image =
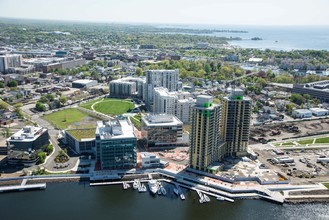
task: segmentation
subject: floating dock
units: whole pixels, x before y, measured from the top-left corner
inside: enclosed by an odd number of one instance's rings
[[[1,186],[0,188],[0,192],[18,191],[32,190],[41,189],[39,190],[43,189],[46,189],[46,183],[36,184],[24,184],[22,183],[21,185],[7,186]]]

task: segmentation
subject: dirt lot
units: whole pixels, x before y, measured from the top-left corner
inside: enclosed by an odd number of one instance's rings
[[[318,120],[305,121],[301,121],[281,123],[266,125],[259,126],[255,127],[255,126],[251,128],[250,140],[250,144],[255,144],[259,142],[255,141],[261,138],[265,138],[266,140],[273,139],[278,141],[290,138],[297,138],[303,136],[308,136],[326,133],[329,133],[329,119],[316,119]],[[298,132],[297,129],[298,126]]]
[[[299,184],[307,183],[312,182],[318,182],[325,181],[329,179],[329,164],[321,164],[316,162],[320,155],[324,156],[329,157],[329,149],[320,149],[318,150],[283,150],[284,155],[278,155],[273,152],[273,150],[262,150],[256,151],[259,155],[258,159],[268,167],[279,173],[290,180],[292,183]],[[272,163],[269,159],[286,156],[294,159],[294,163],[278,164]]]

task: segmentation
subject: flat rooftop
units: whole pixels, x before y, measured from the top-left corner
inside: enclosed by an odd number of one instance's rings
[[[116,119],[105,122],[101,121],[97,121],[96,135],[99,135],[101,140],[119,139],[132,138],[136,138],[135,134],[134,133],[134,129],[132,125],[125,119],[123,120],[119,120]]]
[[[86,141],[90,140],[95,139],[95,134],[96,128],[88,128],[86,129],[72,129],[64,131],[66,132],[72,136],[72,137],[78,141]]]
[[[171,126],[182,126],[183,124],[176,116],[164,114],[151,114],[153,115],[149,115],[142,118],[142,120],[146,126],[150,127],[154,127]]]
[[[82,80],[77,80],[73,81],[73,83],[86,84],[90,83],[95,81],[95,80],[81,79]]]
[[[12,142],[30,142],[35,140],[43,134],[43,133],[47,131],[47,129],[46,128],[30,126],[26,126],[17,132],[7,139],[7,141]]]

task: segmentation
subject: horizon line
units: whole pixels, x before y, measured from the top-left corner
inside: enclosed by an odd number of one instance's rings
[[[37,18],[15,17],[4,17],[0,16],[0,20],[4,19],[11,20],[17,20],[38,21],[58,22],[71,23],[84,23],[105,24],[115,24],[136,25],[163,25],[184,26],[182,25],[197,26],[201,25],[208,26],[233,26],[242,27],[240,26],[259,27],[293,27],[291,26],[298,27],[329,27],[329,25],[314,25],[306,24],[308,25],[300,24],[271,24],[267,25],[263,24],[218,24],[212,23],[214,24],[206,23],[179,23],[151,22],[140,22],[118,21],[97,21],[87,20],[65,19],[56,19],[52,18],[48,19],[44,18]]]

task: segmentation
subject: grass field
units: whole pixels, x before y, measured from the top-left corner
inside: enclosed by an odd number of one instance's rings
[[[308,144],[312,144],[314,139],[308,139],[304,140],[298,141],[299,144],[304,145]]]
[[[108,98],[98,103],[95,102],[97,102],[101,100],[95,100],[81,105],[81,107],[86,108],[92,110],[91,107],[94,103],[97,103],[94,106],[94,110],[98,112],[110,115],[119,115],[128,112],[129,110],[134,108],[134,105],[132,101],[131,100],[123,99],[116,99]]]
[[[323,185],[329,189],[329,182],[327,183],[323,183]]]
[[[323,138],[317,138],[315,143],[329,143],[329,137],[325,137]]]
[[[87,117],[89,116],[89,115],[77,109],[71,108],[72,109],[67,109],[51,113],[42,117],[44,119],[51,123],[52,125],[60,129],[65,129],[69,127],[69,126],[82,121]],[[95,124],[93,123],[88,123],[85,127],[88,127],[88,124],[89,124],[89,127],[95,127]],[[82,125],[78,126],[81,127],[81,126]]]
[[[91,107],[93,104],[101,100],[102,99],[97,99],[95,100],[81,104],[80,107],[86,108],[87,109],[92,110]]]

